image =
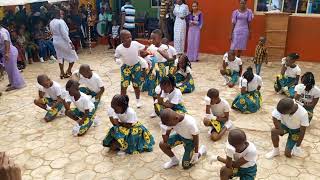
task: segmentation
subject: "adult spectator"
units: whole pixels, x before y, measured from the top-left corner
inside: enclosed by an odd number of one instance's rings
[[[135,13],[136,11],[134,7],[131,3],[131,0],[126,0],[126,2],[124,6],[122,6],[121,10],[122,14],[121,29],[125,29],[131,32],[133,40],[136,36],[135,29]]]
[[[251,30],[251,20],[252,22],[254,16],[252,12],[252,10],[248,9],[246,5],[247,0],[240,0],[240,5],[239,9],[233,11],[232,16],[232,27],[230,39],[231,39],[231,45],[230,49],[235,51],[236,52],[236,56],[240,58],[242,51],[246,50],[247,46],[247,42],[250,38]]]
[[[167,18],[169,18],[169,13],[168,15],[169,11],[168,13],[169,9],[169,6],[170,0],[161,0],[160,9],[160,21],[159,23],[160,29],[162,32],[165,38],[169,38],[167,23]]]
[[[185,42],[187,25],[186,27],[186,17],[189,13],[189,10],[188,5],[185,4],[185,0],[176,0],[176,4],[174,10],[174,14],[176,18],[175,20],[174,29],[174,46],[176,49],[178,54],[183,54],[184,52]]]

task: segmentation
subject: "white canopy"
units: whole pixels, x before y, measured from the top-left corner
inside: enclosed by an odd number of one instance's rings
[[[44,2],[48,1],[50,3],[60,2],[63,1],[68,1],[66,0],[0,0],[0,6],[5,6],[20,5],[28,4],[38,2]]]

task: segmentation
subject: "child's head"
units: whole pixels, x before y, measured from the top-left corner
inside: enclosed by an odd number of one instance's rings
[[[114,96],[111,102],[111,106],[117,114],[121,114],[125,113],[129,105],[129,97],[126,95],[120,95],[118,94]]]
[[[188,65],[191,69],[191,63],[188,58],[187,55],[183,54],[184,55],[181,55],[178,61],[178,69],[181,69],[186,70],[186,69]]]
[[[160,45],[162,40],[162,34],[161,30],[157,29],[153,31],[152,32],[150,37],[152,44],[156,45]]]
[[[289,54],[286,58],[287,66],[291,66],[295,64],[296,61],[300,58],[299,54],[295,53],[293,53]]]
[[[80,85],[78,81],[74,80],[69,80],[66,84],[66,90],[69,92],[70,96],[75,96],[80,94],[79,89],[79,85]]]
[[[161,83],[160,81],[160,86],[162,90],[166,93],[171,93],[174,89],[176,86],[175,80],[173,76],[172,75],[168,75],[168,76],[162,78]]]
[[[164,37],[162,40],[162,44],[169,45],[169,40],[168,39]]]
[[[233,50],[229,50],[228,53],[228,60],[230,61],[234,61],[235,59],[235,51]]]
[[[313,88],[315,84],[315,80],[314,76],[312,72],[306,72],[301,78],[301,82],[306,86],[305,90],[308,91],[309,91]]]
[[[85,64],[82,64],[79,69],[79,73],[84,77],[89,79],[90,78],[92,77],[92,71],[89,65]]]
[[[252,81],[254,77],[254,75],[252,67],[248,67],[247,69],[243,74],[243,78],[245,78],[248,82],[248,83]]]
[[[160,116],[162,124],[163,124],[167,126],[175,126],[180,122],[179,118],[179,114],[172,110],[173,109],[167,108],[160,111]]]
[[[294,110],[294,104],[295,104],[293,99],[289,98],[285,98],[283,99],[282,99],[278,102],[277,107],[277,111],[281,113],[282,114],[291,114]]]
[[[125,47],[126,46],[130,46],[130,45],[132,41],[132,36],[130,32],[131,31],[125,30],[121,30],[120,35],[121,40]]]
[[[220,101],[219,92],[217,89],[213,88],[212,88],[208,90],[207,95],[211,100],[211,104],[216,104]]]
[[[262,36],[259,38],[259,45],[264,46],[266,42],[266,38]]]
[[[43,74],[42,75],[38,75],[37,80],[38,84],[39,84],[45,88],[50,88],[52,84],[52,81],[51,80],[47,75]]]
[[[246,135],[244,131],[240,129],[234,129],[230,131],[228,136],[228,140],[229,144],[233,146],[236,150],[236,152],[238,152],[242,150],[243,150],[243,148],[246,144],[247,142]]]

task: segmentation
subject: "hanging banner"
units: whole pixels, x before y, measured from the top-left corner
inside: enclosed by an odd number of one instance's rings
[[[21,5],[33,3],[40,2],[44,2],[48,1],[49,3],[53,3],[65,1],[69,1],[67,0],[0,0],[0,6],[8,6]]]

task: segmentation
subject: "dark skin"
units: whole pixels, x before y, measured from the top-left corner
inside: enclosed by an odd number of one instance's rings
[[[221,100],[219,96],[219,95],[215,97],[209,95],[207,96],[211,98],[211,102],[209,106],[208,104],[206,107],[206,114],[211,114],[211,106],[217,104],[218,104],[222,101]],[[225,126],[218,134],[216,131],[212,131],[211,136],[211,140],[216,141],[220,140],[225,133],[226,133],[227,129]],[[217,121],[221,122],[225,122],[228,121],[229,117],[229,112],[225,112],[224,115],[225,116],[215,116],[217,117]],[[210,119],[204,118],[203,122],[205,126],[209,127],[212,126]]]
[[[218,156],[218,161],[219,161],[225,164],[225,166],[220,169],[220,179],[223,180],[229,180],[233,175],[233,169],[235,168],[239,168],[243,165],[247,163],[248,161],[243,158],[243,157],[235,161],[232,160],[232,158],[227,156],[225,159],[221,157]],[[246,138],[244,132],[237,129],[230,131],[228,139],[229,144],[234,147],[236,152],[239,153],[243,152],[249,145],[249,144],[246,140]]]
[[[241,94],[245,94],[248,93],[247,88],[246,87],[242,87],[241,90]],[[259,92],[261,88],[260,84],[257,88],[257,89]],[[249,82],[248,82],[249,84],[252,80]]]
[[[281,127],[281,121],[273,117],[274,128],[271,131],[271,136],[272,142],[274,147],[277,148],[279,147],[279,136],[283,136],[285,133],[285,132]],[[306,130],[307,127],[303,126],[300,126],[300,131],[299,138],[296,145],[298,147],[300,147],[301,144],[304,138],[304,137]],[[293,104],[291,108],[290,108],[282,114],[286,114],[293,115],[298,109],[298,105],[292,102]],[[287,148],[285,150],[285,156],[289,158],[293,157],[292,156],[292,150],[291,150]]]
[[[93,75],[92,70],[91,70],[89,65],[81,65],[79,71],[80,74],[84,77],[88,79],[91,79],[92,75]],[[100,87],[100,90],[95,97],[96,100],[100,101],[103,94],[105,90],[105,88],[104,87]]]
[[[43,100],[45,93],[41,91],[38,91],[39,97],[39,98],[34,100],[34,104],[43,109],[46,110],[46,104],[43,103]],[[39,84],[45,88],[49,88],[53,85],[53,81],[47,77],[44,80],[39,83]],[[51,107],[52,109],[57,107],[58,104],[63,102],[64,100],[60,97],[62,96],[57,96],[57,100],[54,101]],[[44,120],[47,122],[51,121],[53,119],[49,119],[45,117]],[[54,119],[56,116],[53,117],[53,118]]]
[[[162,124],[163,124],[170,127],[176,126],[176,125],[184,120],[184,115],[182,114],[177,113],[170,109],[165,109],[163,113],[164,114],[166,114],[162,117],[161,118]],[[172,153],[172,149],[168,143],[169,135],[170,137],[171,130],[168,130],[165,135],[162,135],[163,140],[160,142],[159,146],[162,151],[168,156],[171,158],[175,156],[173,152]],[[195,153],[198,153],[199,145],[199,135],[193,135],[193,142],[195,147],[194,150]],[[199,156],[200,158],[200,153]]]
[[[284,75],[286,70],[287,70],[287,67],[294,68],[298,65],[295,64],[296,60],[294,59],[292,59],[289,57],[286,58],[286,63],[282,65],[281,71],[281,75]],[[296,77],[296,81],[295,79],[294,85],[297,85],[299,83],[300,75],[297,75]]]
[[[181,69],[186,70],[184,69],[186,66],[186,59],[185,61],[184,56],[181,56],[178,61],[178,65],[179,69]],[[183,85],[188,82],[189,82],[189,81],[191,77],[191,75],[192,74],[188,73],[186,78],[185,79],[182,83],[182,85]]]
[[[174,106],[174,104],[170,103],[172,102],[166,101],[164,103],[164,98],[160,97],[161,93],[160,94],[157,98],[158,98],[158,104],[164,106],[166,108],[173,108]],[[171,93],[174,89],[174,88],[171,84],[167,83],[169,84],[161,85],[160,86],[163,92],[167,93]]]
[[[228,62],[227,64],[224,60],[222,65],[223,69],[221,70],[220,71],[221,75],[226,75],[228,74],[227,71]],[[228,54],[228,59],[230,62],[235,61],[236,57],[234,52],[233,51],[229,51]],[[231,82],[230,82],[226,85],[231,88],[235,86],[236,85]],[[240,76],[242,73],[242,65],[240,65],[239,68],[240,69],[239,72]]]
[[[313,98],[312,102],[308,103],[304,102],[304,107],[308,109],[314,109],[317,104],[319,100],[319,98]],[[298,101],[301,100],[299,99],[303,97],[302,96],[296,93],[295,94],[294,99]],[[304,89],[308,92],[313,88],[307,89],[309,88]],[[303,82],[303,79],[300,80]]]

